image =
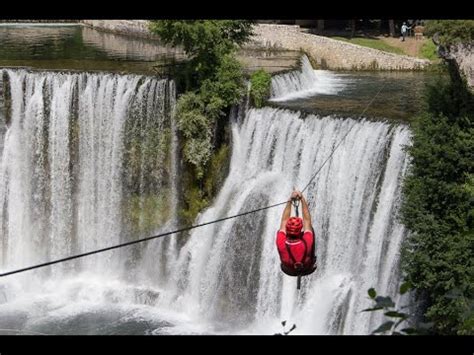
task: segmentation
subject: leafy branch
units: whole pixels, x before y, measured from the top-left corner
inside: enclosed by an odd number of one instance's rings
[[[383,311],[385,316],[392,319],[385,322],[372,332],[373,335],[378,334],[403,335],[426,334],[433,325],[433,323],[419,323],[417,328],[411,327],[407,327],[399,330],[398,328],[402,323],[408,321],[412,315],[401,311],[402,308],[406,308],[407,306],[397,309],[395,303],[389,296],[377,296],[377,291],[373,288],[369,288],[368,293],[369,297],[374,301],[373,307],[365,309],[361,312],[366,312]],[[409,282],[405,282],[400,287],[399,292],[401,296],[410,290],[412,286]]]

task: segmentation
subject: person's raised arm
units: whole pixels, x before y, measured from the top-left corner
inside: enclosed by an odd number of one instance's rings
[[[281,220],[280,230],[287,232],[286,231],[286,224],[288,219],[290,218],[291,212],[292,199],[298,197],[298,196],[297,192],[294,191],[290,197],[290,199],[287,203],[283,212]]]
[[[305,198],[301,195],[300,196],[302,204],[303,216],[303,225],[304,231],[312,231],[312,225],[311,216],[309,211],[309,207]]]

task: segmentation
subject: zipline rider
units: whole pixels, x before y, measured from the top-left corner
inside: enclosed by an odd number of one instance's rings
[[[301,276],[309,275],[316,270],[315,239],[309,210],[307,202],[300,191],[294,191],[291,195],[290,199],[287,203],[282,215],[280,229],[277,233],[276,243],[281,262],[281,268],[284,273],[291,276],[298,276],[298,281],[297,288],[300,289],[300,280]],[[298,216],[298,209],[299,201],[301,201],[303,209],[303,218]],[[290,217],[292,203],[295,207],[297,217]]]

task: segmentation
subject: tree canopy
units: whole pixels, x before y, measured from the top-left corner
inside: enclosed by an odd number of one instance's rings
[[[221,60],[231,53],[239,46],[247,42],[252,34],[252,30],[253,22],[245,20],[157,20],[150,23],[150,31],[157,34],[164,43],[183,48],[184,52],[188,55],[190,62],[191,72],[196,75],[191,83],[198,86],[201,80],[210,79],[217,70]]]
[[[453,45],[459,43],[469,43],[473,41],[474,37],[474,20],[430,20],[426,22],[425,30],[425,34],[429,36],[434,36],[437,32],[439,35],[439,44],[445,46]]]
[[[188,58],[183,65],[177,66],[173,76],[180,92],[176,110],[178,129],[182,137],[181,150],[184,161],[188,165],[190,174],[185,179],[188,191],[183,216],[191,224],[195,216],[212,198],[211,194],[217,190],[215,185],[221,180],[220,176],[208,168],[217,162],[224,162],[229,150],[219,146],[218,133],[221,119],[228,116],[231,106],[239,102],[245,91],[244,71],[235,56],[236,49],[251,38],[252,32],[252,22],[236,20],[160,20],[151,22],[150,30],[159,36],[164,43],[182,48]],[[202,186],[207,186],[203,191]]]
[[[407,239],[403,253],[403,268],[409,281],[426,301],[425,317],[434,324],[433,331],[438,334],[472,334],[474,330],[473,298],[474,286],[474,184],[474,99],[466,84],[454,67],[450,64],[451,79],[447,81],[440,79],[435,85],[428,88],[426,96],[427,111],[416,119],[413,125],[413,145],[408,148],[412,161],[410,171],[404,182],[404,200],[402,210],[402,221],[412,232]]]

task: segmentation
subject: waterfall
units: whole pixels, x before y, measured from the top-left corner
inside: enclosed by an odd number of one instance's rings
[[[179,274],[174,292],[161,300],[161,305],[218,323],[221,328],[269,334],[280,331],[280,320],[290,320],[297,324],[297,332],[313,334],[368,334],[378,317],[360,311],[372,305],[367,297],[367,289],[374,287],[382,294],[395,294],[399,281],[398,263],[400,244],[406,231],[397,221],[401,183],[407,167],[407,156],[402,147],[410,142],[408,126],[361,120],[311,116],[303,118],[301,114],[280,109],[250,109],[242,124],[234,123],[232,127],[233,150],[229,175],[213,205],[200,215],[197,224],[287,200],[293,186],[302,188],[350,127],[354,127],[331,160],[311,184],[305,194],[309,202],[315,229],[318,269],[313,275],[303,278],[301,292],[296,292],[296,280],[281,273],[275,243],[275,238],[284,206],[279,207],[194,230],[187,243],[180,252],[175,270]]]
[[[11,111],[0,164],[0,240],[2,248],[0,269],[8,270],[113,245],[145,235],[176,216],[176,204],[170,196],[176,196],[174,157],[170,159],[170,146],[176,152],[175,130],[171,131],[170,112],[174,103],[174,84],[167,80],[135,75],[47,72],[32,72],[22,69],[3,69],[0,77],[4,78],[2,87],[8,86],[11,98]],[[130,261],[145,250],[141,245],[134,248],[113,251],[40,270],[35,274],[61,277],[85,270],[99,272],[103,275],[120,275],[136,265]],[[160,220],[154,217],[158,214],[164,217]]]
[[[280,101],[286,101],[298,98],[302,98],[317,95],[336,95],[345,89],[350,83],[345,74],[337,73],[326,70],[314,70],[307,56],[303,55],[301,58],[301,67],[299,71],[293,71],[273,76],[271,84],[271,101],[277,102]]]
[[[281,320],[298,324],[295,332],[303,334],[368,334],[380,321],[380,316],[359,311],[370,306],[366,290],[374,286],[380,294],[395,295],[399,282],[399,250],[406,231],[397,221],[401,195],[401,183],[408,165],[407,153],[402,148],[411,142],[407,125],[348,118],[323,117],[280,109],[264,108],[246,110],[244,118],[237,114],[231,125],[232,149],[229,174],[218,195],[209,207],[200,213],[195,223],[201,223],[287,200],[293,186],[302,188],[350,128],[351,132],[304,194],[309,202],[315,230],[318,268],[312,275],[303,278],[302,288],[298,293],[295,279],[281,273],[275,241],[283,206],[196,229],[178,243],[175,235],[13,276],[0,280],[0,328],[13,327],[60,334],[175,333],[273,333],[281,331]],[[176,228],[179,209],[178,199],[180,167],[175,110],[174,82],[145,76],[92,73],[37,72],[20,69],[2,69],[0,77],[0,99],[0,114],[7,122],[0,162],[0,270],[4,271],[112,245]]]

